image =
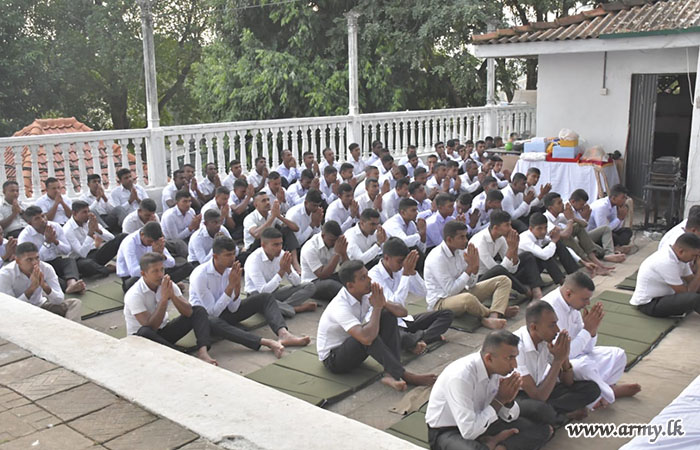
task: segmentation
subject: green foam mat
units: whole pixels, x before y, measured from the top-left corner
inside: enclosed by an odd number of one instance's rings
[[[85,294],[74,297],[81,300],[82,306],[82,320],[97,316],[97,315],[119,310],[123,309],[123,303],[110,299],[91,291],[86,291]]]
[[[398,422],[390,427],[387,431],[399,437],[401,437],[423,447],[428,448],[428,429],[425,420],[425,413],[420,411],[416,411],[404,417]]]
[[[391,429],[387,429],[386,432],[396,437],[400,438],[413,444],[420,447],[428,449],[429,447],[429,443],[420,441],[396,431],[395,431]]]
[[[351,392],[351,388],[345,384],[294,370],[276,364],[272,364],[249,374],[246,377],[253,380],[271,387],[288,391],[320,398],[329,401],[333,401],[341,398]]]
[[[322,407],[326,402],[325,400],[319,397],[311,395],[308,395],[282,389],[276,389],[286,394],[302,400],[312,404],[312,405]]]
[[[401,364],[405,365],[416,359],[422,355],[417,355],[411,352],[403,351],[401,357]],[[444,345],[444,341],[440,340],[427,345],[425,353],[429,353]]]
[[[121,283],[117,282],[108,282],[94,287],[90,287],[87,292],[92,292],[115,301],[122,304],[124,303],[124,294]]]
[[[597,296],[596,299],[601,300],[606,300],[610,302],[625,304],[629,305],[629,302],[632,296],[632,295],[628,293],[611,291],[607,290],[608,291],[604,291]]]
[[[634,291],[636,286],[637,277],[638,271],[635,271],[633,274],[627,277],[621,282],[617,285],[616,284],[616,288],[626,290]]]
[[[319,360],[317,355],[311,353],[300,351],[296,351],[275,362],[274,364],[321,378],[346,385],[352,389],[357,389],[365,385],[379,376],[382,372],[382,367],[373,358],[368,358],[361,366],[349,373],[345,374],[335,374],[329,371]]]

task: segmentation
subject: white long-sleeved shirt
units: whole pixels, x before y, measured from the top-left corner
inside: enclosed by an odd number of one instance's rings
[[[403,198],[397,194],[396,189],[393,189],[388,192],[382,197],[382,214],[386,221],[387,220],[397,214],[398,214],[398,207],[400,200]]]
[[[284,197],[285,201],[280,203],[280,210],[283,215],[287,212],[292,205],[287,201],[288,195],[286,190],[281,186],[278,188],[284,193]],[[261,191],[267,193],[271,201],[271,202],[278,201],[275,193],[273,193],[268,183]]]
[[[128,213],[136,210],[142,200],[143,200],[149,197],[142,187],[134,183],[133,186],[136,191],[138,199],[130,203],[129,199],[131,196],[131,191],[126,189],[120,185],[116,186],[112,191],[110,195],[112,204],[116,207],[121,207]]]
[[[300,176],[300,172],[297,167],[291,167],[287,168],[283,163],[277,167],[276,171],[290,183],[292,183],[297,180]]]
[[[234,298],[235,292],[230,296],[225,293],[231,268],[226,268],[222,275],[215,269],[213,260],[210,260],[205,263],[199,265],[190,275],[190,282],[189,301],[194,306],[203,306],[211,316],[218,317],[226,309],[232,312],[236,312],[240,306],[241,302],[240,296]]]
[[[189,227],[193,220],[196,214],[192,208],[184,213],[180,210],[178,206],[175,206],[164,211],[162,218],[162,228],[163,234],[166,239],[185,239],[192,235],[193,231]]]
[[[213,242],[215,238],[211,236],[205,226],[201,226],[192,234],[188,243],[188,261],[202,264],[212,259],[212,252]],[[227,229],[223,226],[221,226],[217,233],[222,233],[227,237],[231,237]],[[236,247],[236,253],[238,250]]]
[[[377,243],[376,232],[367,236],[362,231],[359,225],[354,227],[353,227],[344,234],[347,241],[347,252],[349,260],[359,260],[366,264],[382,253],[381,246]]]
[[[444,241],[429,253],[425,260],[424,269],[425,282],[427,291],[426,298],[428,305],[428,310],[433,310],[439,300],[456,295],[474,286],[477,282],[478,278],[476,274],[467,274],[466,270],[467,265],[464,259],[464,250],[457,250],[453,253]]]
[[[39,233],[31,226],[25,227],[18,237],[18,245],[27,242],[31,242],[35,244],[39,250],[39,254],[41,261],[51,261],[62,256],[68,256],[71,251],[71,247],[60,225],[54,222],[48,221],[46,226],[54,228],[58,244],[50,243],[46,242],[44,235]]]
[[[321,192],[324,200],[329,204],[333,202],[333,201],[339,197],[333,192],[333,185],[329,185],[326,181],[325,177],[321,176],[319,184],[319,189]]]
[[[145,246],[141,240],[140,230],[132,233],[125,238],[120,245],[117,255],[117,275],[120,277],[140,277],[140,258],[146,253],[153,251],[152,246]],[[175,260],[165,247],[162,254],[166,258],[163,264],[165,268],[175,267]]]
[[[430,217],[435,213],[432,211],[432,201],[427,198],[421,201],[416,200],[414,197],[410,197],[417,202],[418,206],[418,214],[417,218],[421,218],[426,219]]]
[[[311,215],[307,214],[305,205],[303,202],[290,208],[285,217],[299,226],[299,231],[294,233],[299,245],[303,245],[310,237],[320,232],[320,227],[311,227]]]
[[[553,257],[556,251],[556,244],[550,240],[548,236],[546,236],[542,239],[537,239],[529,229],[520,234],[520,236],[518,248],[519,252],[530,252],[532,255],[541,260],[547,260]]]
[[[143,223],[138,215],[138,209],[129,213],[125,218],[122,224],[122,228],[123,232],[130,234],[141,229],[146,223]],[[160,223],[160,219],[159,219],[157,214],[153,215],[155,222]]]
[[[96,249],[94,239],[88,236],[89,228],[87,221],[80,227],[72,216],[63,227],[64,234],[71,248],[71,252],[69,256],[77,258],[81,257],[85,258],[91,250]],[[105,243],[113,239],[115,236],[98,224],[99,229],[101,233],[100,236]]]
[[[423,298],[426,294],[425,282],[417,272],[413,275],[409,276],[403,276],[403,269],[390,274],[382,262],[380,262],[369,271],[369,275],[372,280],[382,286],[384,295],[387,301],[406,306],[406,300],[409,293]],[[413,317],[409,315],[404,318],[397,317],[398,325],[406,328],[405,320],[413,321]]]
[[[226,177],[222,180],[222,185],[227,187],[230,191],[233,191],[233,186],[235,182],[240,177],[236,177],[232,172],[229,172]],[[244,179],[246,178],[242,173],[240,178]]]
[[[439,245],[443,240],[443,230],[446,223],[456,218],[452,215],[444,217],[438,212],[429,217],[426,221],[426,247],[429,248]]]
[[[298,182],[290,185],[286,192],[287,198],[286,198],[288,206],[294,206],[304,202],[305,196],[309,189],[304,189],[300,182]]]
[[[292,285],[298,285],[302,282],[300,276],[292,267],[289,274],[285,274],[283,278],[279,276],[280,264],[282,253],[273,259],[269,259],[261,246],[248,256],[245,263],[245,288],[248,293],[257,292],[265,292],[270,293],[276,290],[283,279],[287,279]]]
[[[22,272],[16,262],[12,261],[0,269],[0,292],[36,306],[40,306],[47,302],[54,304],[59,304],[63,302],[64,298],[57,276],[52,266],[40,260],[39,266],[45,281],[51,290],[48,294],[39,285],[28,299],[25,294],[31,283],[30,278]]]
[[[551,304],[555,311],[557,316],[557,324],[560,330],[567,330],[571,339],[570,346],[569,358],[573,359],[582,355],[591,353],[597,342],[597,335],[592,337],[588,331],[584,329],[584,325],[581,312],[571,307],[561,295],[561,287],[547,294],[541,299]]]
[[[373,200],[370,198],[368,193],[365,190],[361,195],[355,196],[355,200],[358,204],[358,210],[360,215],[366,209],[375,209]],[[379,212],[381,216],[381,211],[379,211]],[[380,220],[381,222],[381,217]]]
[[[478,275],[482,275],[490,269],[499,264],[511,273],[515,273],[518,269],[519,263],[515,263],[506,257],[507,247],[507,243],[505,237],[499,237],[494,241],[488,228],[481,231],[472,237],[470,241],[478,250],[480,263]],[[502,258],[500,263],[495,260],[496,254]]]
[[[530,205],[524,201],[524,197],[523,193],[515,194],[511,185],[508,185],[501,190],[503,196],[502,205],[502,209],[510,214],[512,219],[517,219],[528,214],[530,210]]]
[[[466,192],[471,194],[478,190],[481,184],[476,174],[473,178],[469,178],[468,173],[463,173],[465,174],[460,175],[461,181],[460,192]]]
[[[391,237],[397,237],[403,240],[408,247],[418,247],[421,251],[425,251],[426,243],[422,241],[417,228],[416,224],[413,220],[407,224],[400,214],[397,214],[387,220],[383,225],[385,231],[388,238]]]
[[[301,277],[302,282],[312,282],[318,278],[315,272],[329,263],[333,257],[335,253],[334,249],[326,246],[320,232],[308,240],[301,250],[300,258],[301,270],[302,270]]]
[[[56,201],[48,197],[48,195],[44,193],[40,198],[36,200],[35,205],[40,207],[45,214],[55,205]],[[56,210],[54,217],[52,221],[62,226],[64,224],[67,222],[69,218],[67,214],[63,205],[59,205]],[[68,205],[69,211],[72,204],[71,199],[64,195],[63,194],[62,198],[64,202]]]
[[[342,203],[340,198],[336,198],[333,202],[330,203],[326,211],[325,218],[326,222],[333,220],[339,224],[343,232],[347,231],[351,227],[358,221],[358,218],[353,217],[350,208],[345,208]]]
[[[617,211],[617,207],[611,204],[609,197],[605,197],[594,201],[591,205],[591,216],[588,225],[588,229],[589,231],[605,225],[609,226],[612,230],[616,230],[622,227],[622,221],[618,218]]]
[[[80,200],[87,202],[90,210],[97,215],[104,215],[109,213],[114,207],[110,201],[105,201],[102,197],[98,198],[92,194],[89,189],[80,196]]]
[[[426,422],[431,428],[450,427],[457,426],[462,437],[467,440],[475,440],[486,432],[489,426],[500,418],[506,422],[511,422],[519,417],[520,411],[517,401],[509,408],[503,407],[497,412],[490,404],[496,396],[502,376],[495,374],[488,376],[485,365],[479,352],[475,352],[459,359],[448,365],[439,376],[431,392],[426,413]]]
[[[356,178],[359,175],[363,174],[365,169],[367,165],[365,161],[361,158],[357,161],[353,159],[351,155],[347,162],[353,165],[353,174]]]

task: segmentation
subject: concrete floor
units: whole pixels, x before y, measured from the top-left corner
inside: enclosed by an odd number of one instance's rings
[[[643,390],[636,398],[620,400],[607,409],[593,413],[586,422],[627,422],[646,423],[677,396],[700,371],[700,356],[684,343],[690,341],[696,333],[700,318],[695,314],[685,320],[663,340],[659,346],[628,372],[624,374],[622,381],[641,383]],[[401,416],[390,411],[406,396],[416,396],[417,392],[398,393],[376,381],[370,385],[338,402],[327,407],[329,410],[380,429],[385,429],[400,420]],[[483,327],[473,334],[451,330],[446,335],[447,343],[438,349],[419,358],[408,364],[407,368],[414,372],[429,372],[438,373],[448,364],[458,358],[478,350],[487,332]],[[275,360],[272,353],[265,350],[254,352],[233,343],[222,341],[212,346],[211,355],[226,369],[244,375],[270,364]],[[623,279],[633,273],[647,256],[656,250],[657,243],[638,232],[634,242],[640,249],[625,262],[618,265],[612,276],[594,278],[597,291],[610,290]],[[562,428],[546,448],[553,449],[562,447],[600,450],[618,448],[626,440],[600,439],[569,439]],[[300,314],[287,322],[292,333],[310,335],[314,346],[318,322],[322,312],[322,307],[317,312]],[[83,321],[85,325],[104,332],[123,325],[124,320],[121,310]],[[522,312],[513,320],[509,321],[508,328],[513,331],[524,325],[524,313]],[[264,337],[275,337],[270,329],[266,327],[254,331]]]

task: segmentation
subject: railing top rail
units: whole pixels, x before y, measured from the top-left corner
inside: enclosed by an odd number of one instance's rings
[[[344,124],[350,120],[350,116],[345,115],[343,116],[327,116],[300,118],[289,118],[279,119],[226,122],[187,125],[169,126],[161,128],[166,136],[203,132],[212,133],[228,131],[239,129],[244,130],[262,128],[287,127],[292,127],[323,124]]]
[[[502,110],[535,109],[535,106],[523,104],[523,105],[490,106],[476,107],[455,108],[447,109],[423,110],[398,111],[392,112],[368,113],[359,115],[360,121],[385,120],[397,117],[404,118],[437,117],[449,116],[469,113],[472,114],[485,113],[494,110]]]
[[[8,137],[0,138],[0,149],[13,146],[63,144],[68,143],[81,143],[99,141],[110,141],[117,139],[144,138],[150,136],[150,130],[146,129],[130,129],[126,130],[96,131],[86,132],[55,134],[51,134],[31,136]]]

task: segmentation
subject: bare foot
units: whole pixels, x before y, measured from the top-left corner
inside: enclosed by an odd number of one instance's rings
[[[299,337],[292,334],[283,327],[278,333],[279,343],[284,346],[307,346],[310,342],[310,337],[304,336]]]
[[[631,253],[633,246],[631,245],[622,245],[624,246],[619,246],[615,247],[615,251],[619,252],[623,254],[627,254]]]
[[[485,328],[493,329],[495,330],[504,328],[506,325],[506,321],[505,319],[495,318],[482,318],[481,323]]]
[[[493,450],[498,448],[500,443],[519,432],[518,428],[513,428],[504,430],[493,436],[487,436],[478,440],[483,444],[489,448],[489,450]]]
[[[542,291],[540,287],[535,287],[531,289],[532,293],[532,300],[540,300],[542,297]]]
[[[573,420],[581,420],[587,417],[588,413],[585,408],[581,408],[581,409],[576,410],[566,414],[566,417]]]
[[[437,374],[414,374],[410,372],[406,371],[403,376],[403,379],[408,383],[413,385],[424,386],[432,386],[437,379]]]
[[[279,359],[284,355],[285,347],[279,341],[268,339],[263,338],[261,341],[261,345],[268,347],[274,353],[275,357]]]
[[[311,312],[316,310],[318,306],[315,302],[306,302],[301,305],[297,306],[293,306],[296,313],[307,312]]]
[[[595,274],[598,275],[605,276],[609,276],[611,271],[611,269],[605,268],[601,266],[597,266],[595,270]]]
[[[603,259],[607,262],[620,263],[625,262],[626,258],[625,254],[621,253],[617,253],[613,254],[605,255]]]
[[[397,380],[389,375],[385,375],[381,380],[382,383],[398,391],[405,391],[407,388],[407,383],[403,380]]]
[[[198,358],[202,360],[215,366],[218,366],[218,362],[209,355],[206,347],[200,347],[197,352],[197,354]]]
[[[626,397],[630,397],[641,391],[641,386],[635,383],[633,384],[616,384],[612,386],[613,391],[616,397],[617,398]]]
[[[411,352],[417,355],[421,355],[425,352],[427,348],[427,344],[424,341],[420,340],[412,350],[411,348]]]
[[[67,286],[66,291],[67,294],[71,294],[75,293],[82,294],[86,289],[86,284],[81,280],[73,280],[73,284],[69,281]]]
[[[608,402],[602,398],[600,400],[593,405],[591,409],[593,410],[597,410],[603,408],[605,408],[609,406],[609,402]]]
[[[515,317],[518,314],[520,310],[519,306],[508,306],[505,311],[504,317],[509,318]]]

